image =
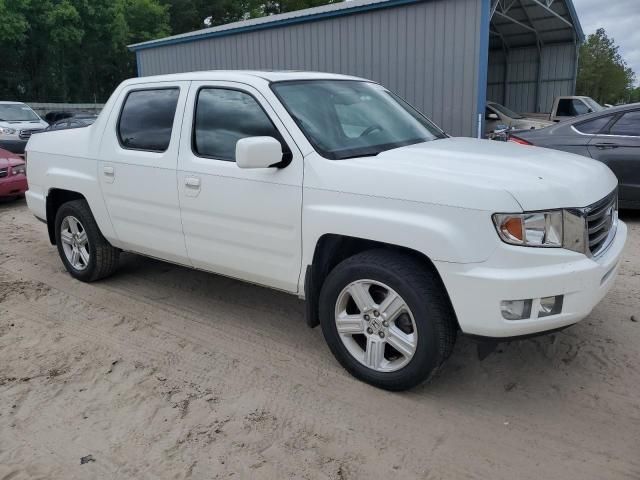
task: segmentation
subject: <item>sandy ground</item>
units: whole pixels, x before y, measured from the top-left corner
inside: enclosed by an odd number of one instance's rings
[[[88,286],[67,276],[54,248],[47,241],[45,226],[33,219],[22,201],[0,204],[0,479],[87,479],[228,478],[389,479],[597,479],[640,478],[640,321],[640,288],[640,214],[625,214],[631,233],[621,273],[613,290],[587,320],[561,333],[505,345],[481,363],[477,358],[474,342],[462,337],[446,367],[434,382],[402,395],[384,392],[355,381],[341,369],[328,350],[318,329],[309,330],[303,322],[303,304],[292,296],[136,256],[124,254],[118,275]]]

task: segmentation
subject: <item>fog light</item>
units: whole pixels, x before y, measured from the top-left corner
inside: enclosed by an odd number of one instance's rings
[[[501,308],[502,316],[507,320],[518,320],[530,318],[531,314],[532,302],[531,298],[526,300],[521,300],[501,301]]]
[[[563,301],[563,294],[558,296],[545,297],[540,299],[540,306],[538,314],[538,317],[544,317],[561,313],[562,309]]]

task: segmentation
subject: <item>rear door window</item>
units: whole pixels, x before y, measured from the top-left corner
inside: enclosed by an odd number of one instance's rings
[[[600,117],[587,121],[575,124],[573,127],[581,133],[588,134],[598,134],[608,125],[612,118],[612,115],[609,115]]]
[[[180,91],[176,88],[137,90],[131,91],[126,98],[121,113],[117,128],[118,138],[121,146],[126,149],[160,152],[166,151],[170,143],[175,114]]]
[[[610,135],[631,136],[640,136],[640,111],[631,111],[622,115],[610,129]]]

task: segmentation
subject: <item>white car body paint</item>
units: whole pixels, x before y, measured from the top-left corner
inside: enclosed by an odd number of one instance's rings
[[[95,123],[91,127],[36,135],[28,143],[29,207],[36,216],[46,220],[46,200],[51,189],[67,189],[85,196],[104,236],[116,247],[282,290],[304,297],[305,274],[320,239],[329,234],[350,236],[408,248],[423,254],[433,262],[448,292],[463,332],[500,338],[538,332],[574,323],[587,315],[611,287],[626,238],[626,226],[619,221],[616,237],[605,253],[597,258],[559,248],[511,247],[500,240],[492,222],[492,214],[562,208],[587,207],[615,190],[617,179],[604,164],[563,152],[467,138],[448,138],[390,150],[373,157],[329,161],[316,151],[268,85],[271,81],[305,79],[356,79],[332,74],[261,72],[199,72],[127,80],[117,88]],[[238,89],[255,97],[293,152],[292,162],[285,168],[242,169],[232,162],[199,157],[192,152],[191,139],[197,90],[207,86]],[[130,90],[163,86],[181,88],[169,149],[163,153],[125,150],[118,143],[116,128],[123,100]],[[544,297],[565,294],[563,314],[520,321],[504,321],[499,310],[501,300]]]

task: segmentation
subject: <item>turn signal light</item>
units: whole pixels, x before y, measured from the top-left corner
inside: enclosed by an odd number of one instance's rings
[[[524,242],[523,228],[522,221],[522,217],[508,217],[500,226],[501,231],[506,237],[511,239],[519,243]]]

